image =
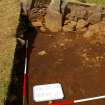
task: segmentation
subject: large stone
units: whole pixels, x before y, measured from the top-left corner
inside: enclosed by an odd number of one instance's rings
[[[64,22],[64,25],[66,25],[72,22],[71,21],[71,20],[66,19]]]
[[[88,14],[87,15],[88,17],[93,14],[96,13],[101,13],[103,11],[103,7],[101,6],[102,7],[98,6],[99,7],[94,6],[93,7],[89,7],[87,8]]]
[[[57,12],[60,12],[61,6],[61,0],[51,0],[51,4],[50,2],[48,9],[50,9]]]
[[[76,26],[77,23],[75,21],[71,21],[71,22],[63,26],[63,30],[64,32],[73,31],[75,30]]]
[[[45,17],[45,23],[46,29],[47,27],[50,31],[55,32],[61,31],[62,25],[62,14],[60,12],[60,5],[59,0],[55,0],[57,1],[53,0],[55,1],[51,0],[54,2],[51,2],[51,3],[48,8],[47,13]],[[58,2],[58,4],[53,4],[57,2]]]
[[[69,13],[64,17],[67,19],[71,21],[73,21],[77,22],[78,20],[79,19],[75,16],[71,15],[71,13]]]
[[[47,27],[50,31],[55,32],[61,31],[62,27],[62,14],[60,12],[54,11],[52,10],[54,9],[48,9],[48,11],[45,17],[45,23],[46,29]]]
[[[76,29],[79,31],[85,30],[83,29],[85,28],[86,30],[86,26],[88,25],[88,22],[83,19],[80,19],[77,23]]]
[[[100,22],[96,24],[92,25],[89,26],[88,30],[84,35],[85,38],[89,38],[93,36],[95,37],[99,36],[103,36],[104,40],[105,38],[104,39],[105,35],[105,21],[101,22]]]
[[[93,14],[89,16],[87,21],[92,24],[95,24],[101,21],[102,17],[102,15],[99,11],[98,13],[93,13]]]
[[[102,19],[104,19],[105,17],[105,10],[103,11],[102,12]]]
[[[73,17],[78,17],[76,18],[81,19],[85,18],[85,16],[87,12],[86,8],[82,6],[78,6],[74,5],[72,6],[71,7],[71,14],[70,12],[72,18]]]

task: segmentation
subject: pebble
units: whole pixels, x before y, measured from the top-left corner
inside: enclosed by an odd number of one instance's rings
[[[38,51],[38,55],[42,56],[47,54],[48,53],[44,50],[39,52]]]

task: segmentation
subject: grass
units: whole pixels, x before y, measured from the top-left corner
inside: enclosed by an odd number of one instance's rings
[[[105,0],[86,0],[86,1],[91,3],[95,3],[99,5],[105,5]]]
[[[11,72],[13,64],[14,55],[16,44],[16,40],[15,36],[16,30],[18,24],[19,12],[20,12],[19,7],[19,1],[17,0],[0,0],[0,105],[3,105],[4,104],[4,100],[6,97],[7,92],[9,83],[10,81]]]

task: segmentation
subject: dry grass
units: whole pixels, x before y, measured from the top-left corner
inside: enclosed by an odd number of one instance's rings
[[[10,79],[12,67],[14,57],[14,53],[16,45],[16,40],[15,36],[16,30],[18,23],[19,16],[20,12],[19,4],[19,0],[0,0],[0,105],[3,105],[3,102],[6,96],[7,90],[8,90],[8,86]]]

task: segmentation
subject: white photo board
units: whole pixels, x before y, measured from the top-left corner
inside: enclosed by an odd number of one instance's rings
[[[39,85],[34,86],[33,89],[33,100],[36,102],[40,102],[54,100],[63,99],[64,96],[62,88],[60,83],[55,83],[53,84]]]

